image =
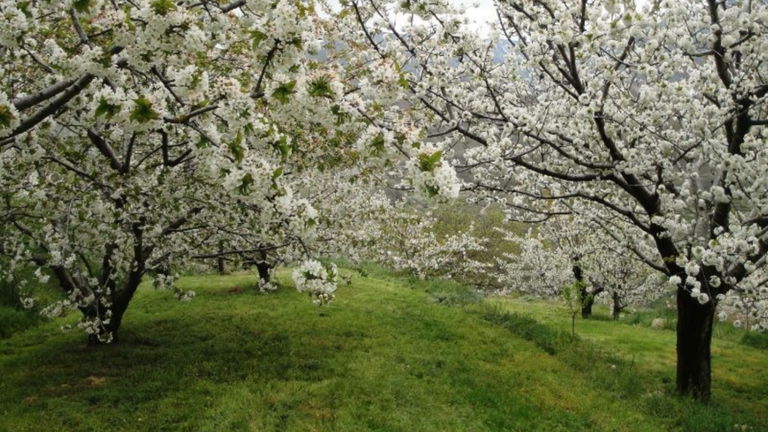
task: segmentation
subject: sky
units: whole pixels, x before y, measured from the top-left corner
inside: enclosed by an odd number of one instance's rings
[[[489,21],[496,21],[497,19],[495,9],[491,0],[452,0],[456,4],[466,8],[466,14],[471,24],[480,27],[484,27],[483,24]]]
[[[449,0],[453,3],[466,9],[465,13],[468,19],[469,28],[476,29],[480,34],[485,35],[490,27],[485,23],[496,21],[497,17],[495,9],[492,0]],[[340,8],[338,0],[329,0],[329,4],[333,9]]]
[[[470,20],[477,23],[481,23],[487,20],[496,20],[496,15],[492,0],[450,0],[455,4],[467,8],[467,14]],[[329,2],[332,8],[340,8],[338,0],[330,0]]]
[[[496,12],[493,4],[493,0],[449,0],[458,6],[466,8],[466,14],[469,21],[469,27],[475,29],[482,34],[486,34],[488,29],[487,22],[495,22],[497,18]],[[638,0],[635,5],[639,8],[647,8],[650,4],[650,0]],[[336,8],[340,7],[337,0],[329,0],[331,7]]]

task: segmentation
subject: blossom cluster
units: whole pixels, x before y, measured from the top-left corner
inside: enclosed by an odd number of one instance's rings
[[[323,305],[330,303],[335,297],[339,274],[336,265],[331,263],[327,265],[315,260],[308,260],[301,263],[292,273],[292,278],[298,291],[309,293],[314,304]]]

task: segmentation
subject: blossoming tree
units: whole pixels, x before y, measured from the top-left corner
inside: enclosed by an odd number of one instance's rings
[[[484,240],[475,235],[473,226],[439,233],[440,218],[433,213],[435,201],[429,199],[421,200],[421,195],[413,189],[398,191],[399,197],[389,196],[381,185],[393,188],[407,175],[403,171],[409,169],[407,162],[388,176],[374,168],[379,162],[369,160],[365,163],[357,163],[354,169],[337,170],[326,176],[313,177],[314,185],[307,185],[305,190],[309,191],[320,215],[311,246],[315,255],[331,257],[342,257],[354,263],[372,261],[399,270],[405,270],[420,278],[431,277],[461,278],[466,281],[485,273],[488,264],[475,259],[470,255],[484,250]]]
[[[642,306],[669,294],[668,284],[659,274],[639,260],[629,251],[618,250],[615,242],[605,234],[599,225],[603,221],[589,221],[575,215],[567,218],[561,218],[537,225],[535,230],[523,235],[512,233],[505,233],[509,241],[520,243],[520,253],[516,255],[508,254],[499,259],[504,263],[503,270],[498,276],[511,291],[523,292],[545,298],[561,297],[564,286],[578,285],[577,302],[583,318],[590,318],[594,302],[602,297],[610,306],[613,319],[619,319],[621,312],[629,306]]]
[[[396,3],[360,0],[351,2],[349,15],[357,18],[360,38],[366,37],[374,54],[397,64],[402,72],[398,79],[410,96],[410,114],[431,125],[430,133],[445,160],[471,172],[472,183],[509,207],[541,219],[571,211],[573,201],[597,217],[611,217],[605,226],[621,245],[668,278],[677,288],[677,391],[705,401],[710,397],[712,324],[716,303],[727,293],[753,297],[761,280],[755,276],[768,250],[768,184],[763,179],[768,160],[762,145],[768,135],[766,101],[768,94],[768,6],[765,2],[743,1],[548,1],[497,1],[497,21],[488,25],[489,33],[485,38],[462,23],[460,14],[446,1],[406,1]],[[622,225],[629,225],[643,235],[628,237]],[[652,245],[653,256],[646,255],[644,244]]]
[[[0,252],[9,262],[2,277],[11,275],[15,266],[34,265],[40,278],[55,277],[68,298],[52,310],[73,306],[83,312],[82,326],[93,343],[114,340],[130,301],[144,276],[151,273],[160,284],[170,281],[173,265],[192,258],[295,246],[318,216],[308,200],[291,191],[298,177],[312,177],[329,158],[342,158],[356,136],[357,123],[349,116],[355,111],[344,99],[343,67],[337,62],[320,62],[316,60],[322,43],[333,39],[333,26],[317,15],[312,1],[260,1],[82,0],[21,2],[0,0],[0,224]],[[329,292],[328,284],[322,284],[322,294]]]

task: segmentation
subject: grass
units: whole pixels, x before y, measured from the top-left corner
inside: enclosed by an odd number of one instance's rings
[[[27,267],[18,269],[14,272],[15,280],[0,279],[0,339],[7,338],[16,333],[37,326],[45,320],[40,313],[39,304],[28,309],[23,307],[18,286],[20,280],[24,280],[29,284],[27,288],[32,292],[45,304],[49,304],[63,297],[52,280],[46,283],[41,283],[37,281],[32,269]],[[11,265],[6,260],[0,257],[0,268]]]
[[[16,307],[0,305],[0,339],[9,337],[15,333],[19,332],[38,325],[42,320],[39,314],[37,314],[22,310]]]
[[[754,431],[768,430],[768,371],[765,367],[768,362],[768,352],[760,346],[766,335],[745,332],[727,323],[716,323],[713,331],[712,356],[713,378],[713,402],[704,409],[672,397],[661,397],[665,409],[661,410],[656,406],[661,403],[652,399],[641,401],[646,410],[658,414],[684,430],[698,431],[713,430],[733,430],[733,424],[749,424]],[[675,338],[674,325],[667,325],[662,329],[650,329],[650,321],[655,317],[664,317],[668,323],[675,317],[667,311],[641,311],[616,322],[610,319],[606,308],[597,307],[594,319],[577,321],[576,330],[578,338],[583,341],[580,345],[604,351],[602,362],[630,364],[635,371],[634,375],[642,378],[640,384],[645,395],[664,395],[672,393],[675,367]],[[533,317],[548,329],[563,332],[570,331],[570,318],[564,306],[553,303],[521,298],[502,298],[492,300],[498,315]],[[564,361],[582,369],[589,369],[591,363],[580,362],[581,355],[564,355]],[[698,415],[676,415],[693,411]],[[702,423],[696,423],[697,417]]]
[[[178,302],[169,295],[143,285],[125,318],[120,344],[87,348],[81,332],[60,333],[59,326],[77,320],[75,316],[47,322],[0,341],[0,431],[123,431],[594,431],[733,430],[734,424],[747,424],[754,431],[766,430],[766,352],[734,342],[727,346],[717,341],[715,402],[709,407],[694,406],[666,394],[669,386],[657,379],[673,370],[665,364],[671,332],[600,321],[577,324],[578,341],[560,335],[560,319],[545,304],[482,300],[471,290],[451,282],[413,280],[369,266],[362,273],[345,271],[352,283],[339,288],[336,302],[320,309],[292,288],[285,271],[277,276],[283,288],[268,295],[255,294],[256,277],[248,275],[186,277],[179,283],[198,293],[192,302]],[[641,348],[625,343],[614,332],[625,333],[644,343]],[[521,307],[532,316],[511,313]],[[554,351],[541,347],[550,338]],[[616,374],[609,362],[620,365]]]

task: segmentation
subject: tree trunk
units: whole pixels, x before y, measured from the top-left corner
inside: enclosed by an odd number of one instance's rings
[[[88,345],[102,345],[108,343],[114,343],[118,342],[118,334],[122,321],[123,316],[127,308],[128,304],[121,304],[113,304],[112,309],[111,307],[112,314],[109,320],[109,323],[104,325],[101,333],[88,335]],[[107,318],[102,311],[100,318],[103,320]]]
[[[110,309],[111,313],[108,324],[104,324],[101,334],[92,334],[88,336],[88,345],[100,345],[106,343],[116,343],[118,340],[118,334],[123,318],[128,306],[141,282],[142,274],[133,274],[130,275],[128,280],[120,291],[114,295]],[[105,314],[108,309],[100,308],[98,310],[99,317],[102,321],[107,319]],[[95,308],[88,310],[93,312],[84,313],[88,317],[95,317],[96,312]]]
[[[258,261],[260,262],[256,262],[256,265],[259,276],[260,279],[266,282],[270,282],[270,271],[273,266],[269,263],[262,261]]]
[[[614,291],[612,295],[612,301],[613,299],[612,308],[612,316],[614,320],[618,320],[620,318],[620,314],[624,307],[621,303],[620,297],[618,293]]]
[[[217,260],[217,271],[219,275],[225,274],[226,268],[225,259],[223,255],[218,257],[217,256],[216,262]],[[223,253],[224,251],[223,244],[219,242],[219,247],[218,251],[219,253]]]
[[[118,340],[118,332],[122,319],[122,313],[116,314],[114,310],[108,324],[105,324],[99,333],[91,334],[88,335],[88,345],[93,346],[101,345],[109,343],[116,343]],[[100,310],[97,317],[103,321],[106,319],[105,311]],[[87,313],[86,316],[90,319],[96,318],[97,313]]]
[[[678,288],[677,297],[678,318],[677,327],[677,367],[676,390],[680,395],[690,395],[699,400],[705,402],[709,401],[711,393],[711,340],[715,306],[712,301],[702,305],[682,288]]]
[[[588,293],[586,287],[580,288],[581,310],[581,314],[582,318],[586,319],[591,317],[592,313],[592,308],[594,304],[594,295]]]

